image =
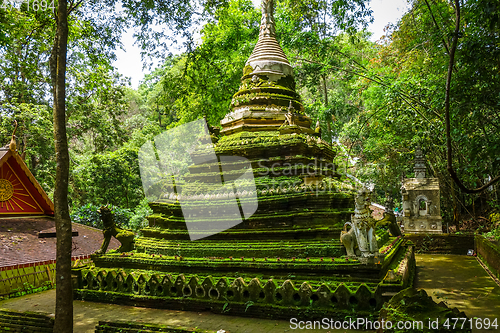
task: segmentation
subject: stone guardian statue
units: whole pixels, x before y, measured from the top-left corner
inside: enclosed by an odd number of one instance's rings
[[[351,218],[351,222],[345,223],[351,225],[351,230],[348,232],[341,232],[341,241],[346,248],[349,257],[353,255],[353,245],[352,236],[354,236],[361,255],[360,262],[374,262],[374,258],[379,256],[379,251],[376,236],[375,229],[377,221],[371,217],[371,211],[369,207],[370,203],[370,191],[363,186],[358,192],[355,201],[355,213]]]

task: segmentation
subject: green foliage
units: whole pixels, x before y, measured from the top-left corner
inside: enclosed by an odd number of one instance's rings
[[[69,35],[67,121],[71,153],[70,200],[73,207],[108,203],[134,210],[133,229],[139,229],[148,208],[144,203],[137,159],[138,148],[163,130],[206,116],[210,124],[215,125],[228,113],[231,99],[238,88],[245,63],[252,51],[259,33],[260,11],[247,0],[180,0],[153,2],[124,1],[124,15],[112,11],[114,1],[92,1],[83,2],[71,18]],[[440,179],[442,198],[442,211],[447,221],[462,207],[471,211],[477,197],[460,195],[453,187],[446,169],[446,152],[444,148],[443,101],[450,35],[454,24],[454,9],[446,2],[412,1],[412,8],[379,44],[371,43],[367,32],[357,31],[370,20],[370,11],[364,0],[277,1],[275,13],[278,39],[294,68],[297,90],[301,94],[307,115],[319,123],[325,140],[337,139],[345,148],[337,158],[342,171],[355,175],[362,181],[375,183],[375,200],[383,203],[387,195],[399,198],[400,178],[412,176],[414,146],[421,145],[427,158],[428,174]],[[54,186],[55,166],[48,62],[54,33],[53,17],[49,12],[28,12],[23,4],[20,8],[0,9],[0,44],[2,56],[0,71],[0,145],[9,143],[13,118],[18,120],[18,150],[25,155],[25,162],[50,197]],[[452,85],[452,137],[457,171],[469,187],[480,185],[500,169],[500,108],[498,101],[500,90],[498,18],[500,7],[490,0],[472,0],[462,4],[461,33]],[[128,88],[127,81],[111,67],[114,49],[124,24],[135,25],[142,50],[151,55],[164,54],[164,63],[147,76],[137,92]],[[493,188],[480,198],[487,208],[498,206],[498,188]],[[182,36],[185,52],[179,55],[166,54],[169,44]],[[160,31],[150,27],[165,22],[169,28]],[[359,158],[357,164],[350,164],[348,155]],[[194,41],[193,32],[200,32],[201,39]],[[201,22],[200,30],[192,29]]]
[[[147,226],[147,221],[146,217],[152,214],[153,212],[151,208],[150,208],[148,204],[148,201],[145,197],[134,209],[133,214],[128,222],[128,228],[133,230],[137,232],[141,229]]]
[[[116,206],[111,206],[112,210],[112,213],[114,213],[115,223],[119,226],[124,227],[122,228],[127,228],[129,227],[129,223],[134,214],[131,210],[125,208],[121,208]]]
[[[364,87],[359,84],[359,78],[351,72],[358,67],[364,68],[374,53],[373,43],[368,41],[368,34],[364,32],[356,32],[353,25],[349,23],[349,34],[340,30],[343,25],[339,20],[341,16],[333,15],[335,11],[350,5],[346,2],[314,1],[309,8],[306,3],[287,1],[277,7],[277,28],[278,38],[293,66],[300,93],[303,99],[306,112],[315,122],[319,121],[324,139],[329,142],[339,135],[343,125],[354,117],[363,106],[359,95]],[[351,18],[365,22],[369,19],[370,12],[363,10],[362,2],[359,2],[360,8]]]
[[[6,103],[0,106],[0,145],[4,145],[9,143],[14,129],[14,118],[18,123],[18,128],[16,133],[17,139],[17,149],[20,154],[24,155],[25,161],[27,165],[39,183],[46,192],[51,197],[54,186],[55,164],[54,145],[52,137],[52,123],[51,110],[45,105],[40,105],[29,103]]]
[[[18,151],[24,158],[29,168],[42,187],[51,198],[55,179],[55,161],[52,118],[52,83],[50,79],[49,61],[55,34],[55,22],[53,12],[49,10],[32,11],[27,9],[27,3],[23,2],[20,6],[9,6],[0,9],[0,43],[1,47],[0,78],[0,145],[8,144],[13,128],[12,124],[14,119],[18,121],[19,127],[16,134]],[[127,100],[124,93],[126,82],[111,68],[111,62],[114,58],[114,48],[119,44],[118,37],[125,22],[114,10],[114,1],[92,1],[78,2],[69,19],[69,33],[67,62],[67,97],[66,101],[69,139],[71,150],[80,152],[85,151],[100,152],[116,148],[124,142],[124,135],[119,117],[127,110]]]
[[[89,203],[74,210],[70,217],[71,217],[72,222],[78,223],[96,228],[103,229],[103,224],[97,211],[100,207]]]
[[[232,1],[227,4],[216,9],[213,14],[214,18],[206,23],[201,30],[202,44],[180,56],[169,56],[163,65],[148,76],[140,87],[140,91],[150,111],[151,119],[156,119],[163,127],[168,127],[198,119],[205,115],[211,124],[216,125],[228,112],[232,95],[237,91],[245,62],[249,56],[257,39],[258,31],[259,13],[253,7],[251,1]]]
[[[0,40],[2,59],[0,69],[0,105],[7,103],[31,103],[43,105],[50,102],[51,89],[49,61],[55,34],[55,22],[52,10],[44,10],[34,11],[27,8],[28,2],[23,2],[20,6],[8,6],[0,9],[0,36]],[[68,58],[68,74],[77,66],[89,68],[104,64],[109,66],[114,57],[114,49],[119,42],[118,37],[125,22],[120,15],[109,9],[114,7],[113,2],[91,1],[80,2],[69,21]],[[71,92],[71,85],[77,82],[77,78],[70,74],[67,81]]]
[[[99,153],[119,147],[125,140],[125,135],[120,117],[124,115],[127,110],[128,102],[125,95],[127,81],[123,79],[121,75],[111,70],[107,66],[102,65],[91,68],[76,66],[69,69],[68,74],[75,78],[75,82],[68,91],[67,106],[68,130],[72,150],[80,153],[91,152]]]
[[[484,234],[485,237],[496,240],[500,240],[500,213],[493,213],[490,215],[491,225],[491,231],[488,232]]]
[[[71,219],[73,222],[82,224],[96,228],[103,229],[103,224],[100,218],[98,211],[101,206],[99,205],[87,204],[74,210],[71,215]],[[131,210],[111,205],[112,212],[114,213],[114,217],[116,225],[125,228],[129,228],[129,223],[132,218],[134,214]]]
[[[47,59],[50,55],[50,46],[54,31],[54,25],[49,11],[28,12],[25,5],[20,9],[13,6],[8,6],[4,9],[0,9],[0,13],[4,34],[2,32],[2,46],[1,51],[2,57],[0,69],[0,81],[2,85],[0,89],[0,105],[7,103],[39,103],[44,99],[48,84],[45,72]]]
[[[46,281],[43,283],[38,287],[36,287],[27,282],[23,283],[23,287],[11,290],[9,294],[4,296],[0,296],[0,300],[5,299],[14,298],[30,294],[38,293],[43,291],[48,290],[53,288],[53,284],[49,281]]]
[[[364,108],[342,129],[341,140],[351,153],[361,157],[356,169],[350,170],[363,181],[372,180],[388,194],[399,196],[400,177],[412,177],[414,147],[420,145],[425,153],[430,176],[439,178],[442,197],[441,207],[446,220],[458,219],[461,206],[464,213],[473,211],[472,204],[478,197],[459,194],[452,184],[446,165],[445,133],[443,108],[446,73],[449,60],[447,52],[455,22],[454,9],[446,2],[429,2],[421,0],[412,2],[412,8],[385,39],[376,47],[377,52],[365,68],[359,68],[366,79],[366,87],[362,93]],[[451,88],[451,132],[455,166],[460,177],[468,187],[476,187],[498,174],[500,159],[498,155],[500,144],[499,120],[500,108],[496,98],[500,93],[498,62],[499,56],[498,35],[491,30],[491,26],[496,26],[499,8],[491,5],[490,1],[474,0],[462,4],[461,33]],[[498,198],[494,191],[484,193],[482,198],[494,205]]]
[[[111,205],[112,212],[115,214],[115,221],[117,225],[123,228],[130,229],[135,232],[139,232],[141,228],[145,227],[147,224],[146,216],[152,215],[152,211],[149,207],[145,198],[132,210]],[[98,211],[101,205],[89,204],[74,209],[71,215],[71,219],[73,222],[82,224],[103,230],[103,224],[100,218]]]
[[[138,149],[125,146],[115,151],[100,154],[75,156],[77,166],[72,173],[73,187],[72,196],[73,206],[80,206],[86,203],[91,203],[97,205],[105,202],[117,206],[129,208],[135,207],[140,202],[143,197],[138,161]]]

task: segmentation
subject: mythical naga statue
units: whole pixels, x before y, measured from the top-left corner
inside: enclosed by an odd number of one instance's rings
[[[340,239],[346,248],[348,256],[355,256],[356,244],[362,257],[373,257],[378,254],[378,247],[375,232],[375,228],[377,221],[371,217],[371,210],[369,209],[370,201],[370,191],[364,187],[359,190],[355,199],[355,213],[351,218],[351,222],[347,222],[344,227],[345,230],[346,225],[351,225],[351,230],[347,231],[346,230],[342,231]]]
[[[104,233],[104,239],[101,248],[95,253],[100,254],[105,254],[109,245],[112,236],[116,238],[122,245],[116,250],[119,252],[126,252],[134,250],[134,239],[135,235],[132,231],[120,228],[116,226],[114,219],[114,213],[107,206],[102,206],[98,211],[104,226],[103,235]]]

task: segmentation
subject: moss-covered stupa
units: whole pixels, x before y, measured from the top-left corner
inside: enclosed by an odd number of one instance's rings
[[[149,226],[142,230],[143,236],[136,239],[135,251],[124,253],[111,252],[93,256],[94,266],[76,270],[75,297],[86,300],[186,310],[210,310],[222,313],[262,317],[289,318],[293,316],[342,318],[353,315],[353,309],[360,315],[369,315],[380,308],[384,298],[410,284],[414,263],[412,248],[400,238],[390,237],[387,231],[377,230],[377,242],[384,259],[367,261],[346,257],[345,249],[339,240],[342,229],[354,212],[354,195],[340,182],[333,163],[336,151],[311,129],[311,119],[305,115],[300,97],[296,91],[292,68],[276,39],[273,18],[273,0],[264,0],[261,5],[263,13],[259,40],[243,71],[241,86],[232,101],[232,112],[221,121],[222,129],[214,142],[189,152],[193,162],[186,174],[173,182],[168,180],[155,188],[161,192],[150,205],[155,213],[148,217]],[[243,216],[241,223],[225,224],[228,219],[228,201],[235,198],[237,210]],[[244,178],[252,181],[245,188],[230,186],[214,186],[213,178],[226,181]],[[227,227],[213,232],[214,221]],[[207,148],[212,149],[218,157],[210,159]],[[208,135],[199,142],[206,142]]]

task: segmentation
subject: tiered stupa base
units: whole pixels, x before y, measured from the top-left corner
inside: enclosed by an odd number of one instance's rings
[[[344,223],[349,220],[353,212],[353,195],[337,180],[334,166],[324,162],[333,159],[334,153],[330,147],[316,137],[303,134],[282,134],[274,132],[243,132],[223,137],[214,148],[218,155],[235,155],[247,158],[253,170],[258,207],[253,215],[234,227],[192,242],[186,223],[196,224],[195,233],[204,233],[203,225],[207,223],[206,214],[218,204],[217,199],[193,194],[201,186],[211,187],[210,181],[221,169],[217,162],[193,166],[183,184],[183,192],[195,212],[206,212],[197,220],[184,221],[180,204],[172,193],[166,193],[163,198],[151,204],[154,213],[149,218],[149,227],[142,230],[144,236],[136,239],[136,251],[129,253],[113,253],[92,256],[95,266],[79,270],[74,297],[86,300],[164,308],[202,311],[207,310],[227,314],[290,319],[291,316],[345,318],[355,311],[357,316],[367,316],[378,311],[386,299],[396,292],[412,284],[414,269],[413,249],[400,238],[389,238],[388,232],[381,229],[377,231],[377,238],[382,255],[369,264],[361,260],[345,257],[345,249],[338,240]],[[245,163],[235,162],[232,167],[236,177],[241,174]],[[308,185],[304,182],[312,174],[320,174],[325,176]],[[240,194],[239,205],[244,206],[253,193]]]
[[[112,254],[92,257],[96,267],[78,270],[78,287],[75,291],[75,297],[82,300],[150,307],[196,311],[211,311],[225,314],[288,319],[292,316],[314,318],[328,317],[342,319],[355,313],[359,316],[368,316],[376,312],[389,297],[411,284],[414,272],[413,248],[405,245],[402,239],[389,240],[395,244],[388,250],[384,263],[370,265],[362,264],[357,260],[327,257],[299,258],[269,258],[187,257],[140,253]]]

